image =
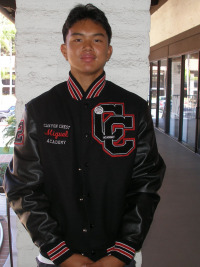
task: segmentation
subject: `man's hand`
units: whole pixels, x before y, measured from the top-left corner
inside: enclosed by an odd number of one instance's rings
[[[79,254],[74,254],[62,263],[59,265],[62,267],[85,267],[86,265],[88,266],[94,262],[87,257],[83,256]]]
[[[117,258],[113,256],[107,256],[99,260],[98,261],[91,264],[86,264],[86,267],[124,267],[125,265],[126,264]]]

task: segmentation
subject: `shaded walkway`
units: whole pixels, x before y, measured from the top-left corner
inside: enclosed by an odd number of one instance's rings
[[[200,266],[199,254],[200,248],[200,156],[194,153],[183,146],[166,135],[156,130],[157,140],[160,153],[164,159],[167,166],[167,169],[163,185],[160,191],[161,201],[157,209],[154,221],[143,247],[143,263],[142,267],[196,267]]]

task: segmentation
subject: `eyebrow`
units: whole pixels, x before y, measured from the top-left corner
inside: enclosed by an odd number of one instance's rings
[[[70,35],[72,36],[83,36],[86,34],[78,33],[75,32]],[[106,36],[102,33],[94,33],[96,34],[92,34],[92,36],[97,37],[95,36],[100,36],[104,37]]]

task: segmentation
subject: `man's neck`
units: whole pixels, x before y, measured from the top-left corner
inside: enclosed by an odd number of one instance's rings
[[[79,83],[85,92],[86,92],[90,85],[100,76],[103,71],[103,69],[101,73],[89,74],[90,75],[81,74],[77,75],[71,71],[72,74]]]

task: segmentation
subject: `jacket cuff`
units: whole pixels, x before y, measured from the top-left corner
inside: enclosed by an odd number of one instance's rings
[[[73,252],[69,249],[64,241],[61,242],[57,244],[51,244],[51,247],[49,246],[45,248],[45,251],[41,251],[43,255],[44,252],[48,257],[55,265],[59,265],[71,256],[73,255]]]
[[[118,241],[116,241],[114,246],[108,249],[108,253],[110,253],[110,255],[114,256],[125,263],[127,265],[134,259],[135,253],[135,249],[134,249],[128,245]]]

